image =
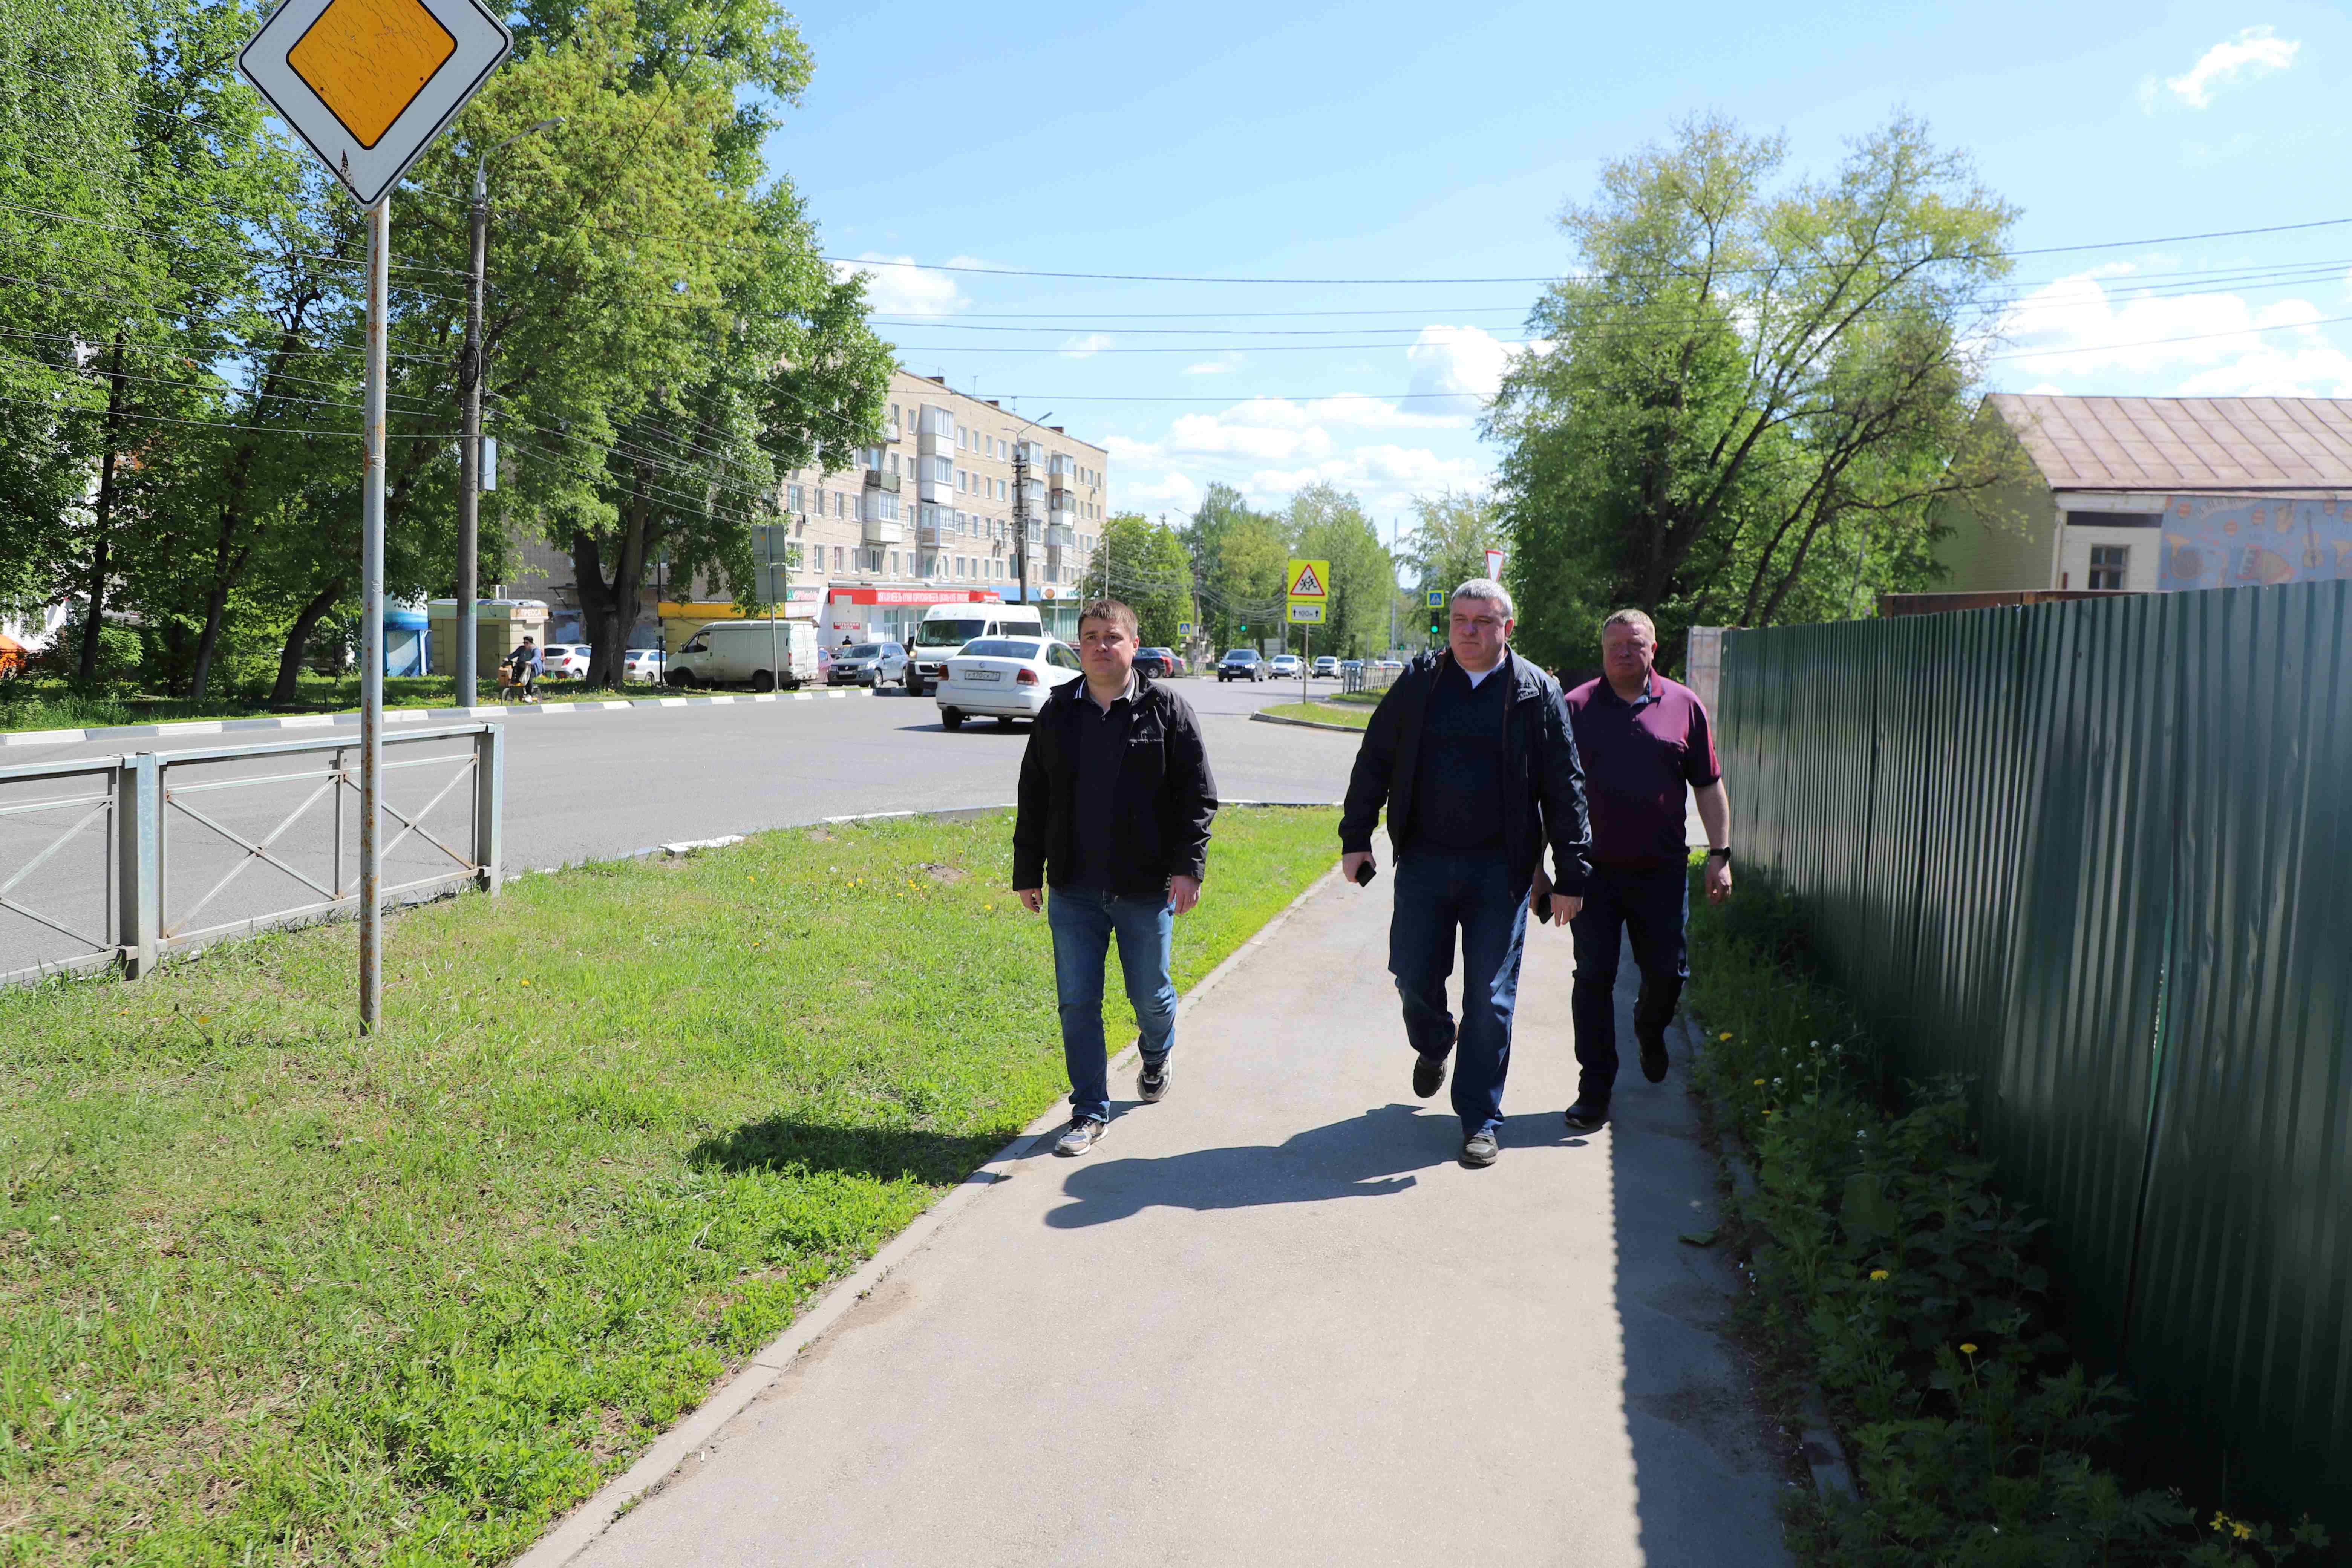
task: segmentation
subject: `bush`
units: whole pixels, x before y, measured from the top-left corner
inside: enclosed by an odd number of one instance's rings
[[[1959,1081],[1912,1084],[1891,1108],[1881,1103],[1875,1052],[1834,994],[1809,973],[1798,909],[1752,878],[1726,907],[1693,898],[1693,1009],[1706,1019],[1707,1042],[1694,1068],[1701,1090],[1754,1152],[1758,1189],[1738,1205],[1755,1256],[1762,1325],[1778,1352],[1818,1380],[1829,1395],[1863,1489],[1860,1506],[1820,1509],[1798,1532],[1816,1561],[1846,1568],[2021,1568],[2042,1565],[2316,1562],[2328,1538],[2309,1520],[2289,1531],[2216,1513],[2202,1523],[2178,1492],[2130,1489],[2103,1464],[2130,1412],[2129,1394],[2112,1378],[2088,1378],[2057,1330],[2046,1271],[2034,1256],[2042,1223],[2001,1197],[1979,1148]]]
[[[96,680],[102,686],[117,686],[131,681],[138,675],[142,653],[141,640],[134,629],[116,623],[101,621]],[[79,621],[62,626],[47,646],[33,657],[26,673],[37,678],[71,680],[78,677],[84,633]]]

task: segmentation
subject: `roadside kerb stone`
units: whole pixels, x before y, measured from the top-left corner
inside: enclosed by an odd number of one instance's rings
[[[678,707],[845,699],[876,695],[869,688],[856,687],[777,693],[716,694],[698,697],[662,697],[541,704],[508,703],[461,708],[387,710],[385,724],[609,711],[652,707]],[[97,742],[127,740],[358,725],[360,715],[355,710],[338,712],[81,729],[0,732],[0,747]]]
[[[1360,736],[1366,731],[1361,727],[1297,719],[1274,715],[1260,711],[1249,715],[1250,720],[1254,721],[1332,731]]]

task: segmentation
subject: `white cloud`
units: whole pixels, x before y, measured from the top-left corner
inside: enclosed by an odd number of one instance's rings
[[[2244,27],[2234,38],[2222,40],[2207,50],[2186,73],[2162,79],[2161,89],[2189,109],[2203,110],[2221,93],[2240,87],[2262,76],[2292,68],[2299,52],[2301,42],[2278,38],[2272,26]],[[2143,83],[2140,95],[2143,107],[2152,110],[2159,100],[2157,81],[2152,78]]]
[[[832,263],[836,279],[861,272],[868,279],[866,298],[877,315],[942,316],[964,308],[970,301],[950,274],[915,265],[912,256],[891,257],[867,252],[857,259],[885,264],[861,268],[852,261]]]
[[[2085,378],[2122,384],[2115,389],[2148,395],[2352,395],[2352,359],[2320,323],[2328,314],[2308,300],[2286,299],[2259,304],[2228,292],[2112,299],[2096,276],[2087,272],[2058,279],[2021,301],[2005,324],[2010,345],[2005,363],[2021,375],[2041,378],[2036,391],[2062,391],[2058,378],[2072,378],[2077,391]]]
[[[1494,397],[1511,357],[1511,350],[1488,333],[1475,327],[1433,324],[1424,327],[1406,353],[1411,369],[1411,391],[1439,407],[1467,413]]]
[[[1062,356],[1080,359],[1089,357],[1110,345],[1113,340],[1108,335],[1094,331],[1082,337],[1074,337],[1066,341],[1061,351]]]
[[[1243,360],[1238,353],[1227,353],[1215,359],[1185,366],[1181,374],[1188,375],[1223,374],[1242,367]]]

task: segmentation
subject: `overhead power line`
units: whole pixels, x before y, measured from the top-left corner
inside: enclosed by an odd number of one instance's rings
[[[1139,274],[1051,270],[828,256],[821,258],[829,263],[857,268],[886,267],[967,275],[1176,284],[1346,287],[1369,286],[1541,284],[1555,281],[1554,276],[1377,277],[1254,277]],[[2060,246],[2010,249],[1986,254],[2005,258],[2073,253],[2305,231],[2352,225],[2352,216],[2300,223]]]

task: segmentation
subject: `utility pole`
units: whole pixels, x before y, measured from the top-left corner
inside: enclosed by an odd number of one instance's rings
[[[1015,566],[1022,604],[1031,603],[1028,578],[1026,484],[1029,473],[1026,440],[1016,440],[1014,447],[1013,518],[1015,530]],[[1031,420],[1015,413],[1014,417],[1023,419],[1025,425],[1034,427],[1052,416],[1050,410],[1037,420]]]
[[[486,252],[488,213],[487,166],[489,158],[515,142],[562,122],[559,118],[541,121],[491,148],[478,160],[470,212],[470,259],[465,335],[458,369],[462,403],[461,464],[455,619],[454,700],[458,707],[472,707],[477,700],[478,637],[476,628],[477,568],[478,551],[478,499],[482,485],[481,385],[483,375],[482,320],[486,285]]]
[[[1399,591],[1394,570],[1400,536],[1401,523],[1392,517],[1391,539],[1391,633],[1388,645],[1389,652],[1392,654],[1397,647],[1396,606]]]

